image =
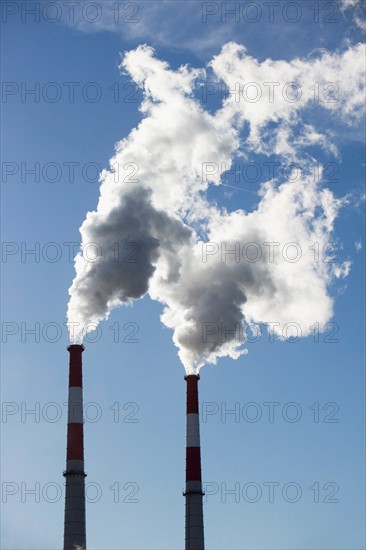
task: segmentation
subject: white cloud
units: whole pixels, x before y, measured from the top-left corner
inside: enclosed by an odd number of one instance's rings
[[[350,124],[365,112],[365,69],[364,65],[365,45],[359,44],[349,48],[342,53],[329,53],[324,50],[318,58],[303,59],[297,58],[288,62],[269,59],[261,62],[249,55],[244,46],[233,42],[226,44],[210,64],[214,72],[225,84],[231,92],[224,103],[221,116],[233,122],[239,120],[240,125],[246,122],[250,124],[249,146],[259,152],[268,152],[273,149],[276,154],[296,155],[295,139],[301,112],[312,105],[318,105],[323,109],[336,113],[346,123]],[[306,133],[297,144],[303,146],[306,140],[310,143],[318,143],[336,153],[334,146],[327,138],[312,127],[308,126]]]

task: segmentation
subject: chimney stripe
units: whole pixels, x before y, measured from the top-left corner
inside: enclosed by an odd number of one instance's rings
[[[187,447],[186,452],[186,481],[201,481],[201,466],[200,447]]]
[[[193,379],[195,379],[195,375],[190,375],[186,377],[187,381],[187,414],[194,413],[199,414],[198,401],[198,389],[197,382]]]
[[[186,427],[186,447],[199,447],[200,445],[199,417],[199,415],[195,413],[188,413],[186,419],[187,420]]]
[[[68,397],[68,423],[78,423],[83,424],[83,404],[82,387],[70,387]]]
[[[67,460],[75,459],[80,460],[84,460],[83,443],[83,424],[77,423],[68,423],[67,444]]]
[[[82,351],[79,351],[75,349],[78,346],[74,345],[69,346],[70,356],[69,384],[69,387],[82,387],[82,362],[81,355]]]

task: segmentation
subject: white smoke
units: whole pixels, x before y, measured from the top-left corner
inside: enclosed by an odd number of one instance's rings
[[[269,152],[272,144],[276,153],[295,160],[304,145],[318,143],[329,151],[336,151],[329,138],[301,121],[300,113],[313,100],[309,92],[297,103],[284,101],[281,93],[271,104],[262,97],[258,103],[236,102],[230,95],[214,115],[207,112],[193,94],[205,72],[185,66],[175,71],[156,57],[153,49],[145,45],[125,54],[121,66],[144,91],[144,100],[140,108],[144,117],[136,129],[118,144],[109,169],[102,172],[99,203],[96,211],[88,213],[81,227],[82,249],[75,259],[76,276],[70,289],[68,316],[73,340],[80,341],[84,326],[106,319],[113,308],[148,294],[165,305],[161,321],[173,330],[173,339],[188,373],[223,356],[238,357],[246,351],[241,348],[246,336],[232,330],[244,322],[275,323],[274,331],[282,338],[284,326],[290,324],[287,336],[291,335],[294,326],[300,326],[302,335],[308,335],[314,322],[323,327],[332,317],[332,300],[327,289],[333,277],[347,276],[349,265],[325,263],[320,253],[331,240],[334,222],[342,202],[317,180],[311,171],[309,158],[305,163],[302,179],[289,176],[286,182],[268,181],[261,186],[259,205],[250,213],[240,209],[230,213],[207,200],[206,191],[210,184],[219,185],[222,170],[229,168],[235,154],[248,154],[252,151]],[[358,45],[338,54],[321,53],[320,58],[287,62],[267,60],[261,63],[247,55],[244,47],[230,42],[211,62],[211,71],[233,89],[236,82],[257,82],[261,87],[272,78],[280,84],[296,80],[303,89],[311,81],[343,82],[350,76],[351,93],[341,95],[337,103],[321,105],[336,112],[349,124],[362,111],[362,48]],[[220,168],[209,178],[202,178],[202,167],[206,162],[216,163]],[[240,139],[240,132],[244,125],[249,125],[249,138],[243,143]],[[96,250],[96,257],[86,257],[85,248]]]

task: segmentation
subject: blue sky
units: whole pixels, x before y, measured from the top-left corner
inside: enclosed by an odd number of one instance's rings
[[[103,18],[96,25],[83,20],[69,21],[63,4],[61,20],[51,24],[41,12],[39,23],[23,13],[25,2],[2,3],[20,8],[16,14],[2,13],[2,72],[9,94],[2,97],[2,232],[3,236],[2,279],[2,547],[7,550],[61,548],[63,531],[63,471],[65,462],[66,410],[68,364],[66,318],[68,291],[75,273],[69,243],[80,243],[79,228],[87,212],[96,209],[99,194],[94,165],[107,168],[116,142],[126,137],[143,117],[139,110],[142,94],[118,68],[123,52],[148,43],[176,71],[183,63],[202,69],[231,39],[246,46],[248,54],[261,63],[268,59],[290,61],[297,57],[309,59],[321,52],[340,53],[362,41],[359,4],[320,2],[319,23],[305,1],[296,3],[302,10],[297,22],[286,21],[296,16],[282,7],[270,22],[266,6],[258,2],[262,15],[256,23],[248,22],[240,11],[237,23],[232,16],[221,22],[220,3],[209,3],[219,12],[202,20],[206,2],[131,2],[137,22],[113,24],[107,2],[98,3]],[[347,278],[334,279],[327,290],[334,301],[333,325],[317,337],[310,335],[297,342],[271,341],[266,326],[258,342],[246,344],[249,353],[236,360],[226,356],[202,368],[200,385],[202,465],[207,497],[204,510],[206,545],[208,549],[307,550],[359,550],[365,547],[364,500],[364,236],[364,136],[360,117],[345,119],[337,113],[309,104],[301,115],[302,124],[315,125],[338,150],[336,155],[318,143],[299,152],[336,167],[338,181],[326,184],[338,198],[349,195],[337,218],[331,240],[339,244],[338,260],[352,262]],[[88,488],[87,539],[89,549],[181,549],[184,543],[184,498],[185,393],[184,370],[172,340],[172,332],[160,322],[163,305],[147,296],[128,307],[117,308],[88,339],[84,355],[85,451]],[[228,181],[239,189],[211,185],[206,196],[231,212],[239,208],[249,212],[259,203],[258,189],[264,178],[253,183]],[[247,160],[263,165],[269,156],[246,148],[247,129],[242,128],[240,137]],[[39,103],[30,95],[22,99],[21,90],[40,84]],[[342,98],[352,94],[351,82],[340,81]],[[40,167],[40,181],[24,171],[37,163]],[[74,103],[68,97],[66,82],[76,82]],[[215,112],[221,102],[214,96],[204,108]],[[61,99],[51,103],[46,95],[61,89]],[[102,92],[97,102],[87,100],[94,90]],[[75,180],[70,182],[69,164],[75,162]],[[268,486],[273,483],[275,493],[271,503]],[[272,423],[268,403],[275,409]],[[117,85],[121,96],[115,103]],[[199,86],[194,93],[200,103]],[[285,161],[274,154],[269,159]],[[34,327],[37,335],[26,333]]]

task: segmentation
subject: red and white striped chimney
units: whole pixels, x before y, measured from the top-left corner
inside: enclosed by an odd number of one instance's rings
[[[184,494],[186,501],[185,532],[185,550],[204,550],[203,504],[202,499],[203,493],[202,489],[200,439],[199,420],[198,380],[200,379],[199,375],[192,374],[185,376],[187,385],[186,447],[186,486]]]
[[[73,344],[67,348],[70,354],[69,375],[68,412],[66,469],[63,474],[66,479],[65,510],[64,533],[64,550],[86,550],[85,492],[84,452],[83,441],[83,401],[82,378],[82,353],[84,350],[84,345]]]

